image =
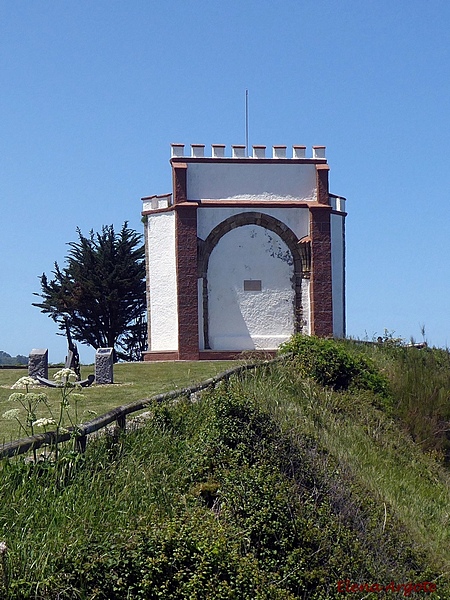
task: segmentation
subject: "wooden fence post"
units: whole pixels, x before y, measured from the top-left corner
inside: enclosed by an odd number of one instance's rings
[[[184,395],[196,397],[196,393],[204,389],[215,388],[221,381],[225,390],[229,391],[231,375],[237,375],[245,371],[291,357],[289,353],[260,365],[248,364],[233,368],[205,381],[198,385],[157,395],[149,398],[118,407],[109,412],[81,425],[80,435],[75,437],[75,449],[81,453],[85,451],[87,443],[87,436],[104,428],[115,421],[117,422],[116,433],[126,431],[126,415],[145,409],[153,402],[161,402],[175,399]],[[39,448],[44,445],[53,445],[68,441],[73,440],[74,430],[70,427],[71,431],[62,434],[55,431],[38,434],[3,444],[0,444],[0,460],[7,457],[17,456]]]
[[[86,449],[87,439],[87,435],[83,435],[81,436],[77,436],[75,444],[75,450],[80,453],[84,453]]]
[[[125,431],[126,427],[126,415],[122,415],[118,417],[117,422],[117,426],[119,430],[124,431]]]

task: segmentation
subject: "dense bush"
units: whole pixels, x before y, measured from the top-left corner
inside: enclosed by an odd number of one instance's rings
[[[276,589],[253,556],[241,552],[239,539],[230,537],[230,531],[221,524],[213,513],[194,507],[160,523],[155,523],[129,535],[129,539],[125,542],[122,533],[113,541],[106,544],[100,540],[96,543],[87,545],[71,557],[61,557],[57,566],[59,573],[52,583],[61,589],[61,580],[65,581],[66,591],[60,590],[58,598],[69,600],[73,598],[75,589],[82,597],[109,600],[158,598],[164,600],[201,599],[230,600],[236,598],[254,598],[260,600],[293,600],[292,596],[283,589]]]
[[[281,353],[291,352],[294,356],[301,376],[312,378],[323,386],[330,387],[337,391],[342,390],[370,390],[386,398],[390,396],[388,381],[368,359],[350,349],[351,348],[336,340],[319,338],[297,334],[281,346]]]

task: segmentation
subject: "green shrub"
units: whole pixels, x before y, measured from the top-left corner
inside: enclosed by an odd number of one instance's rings
[[[192,598],[200,600],[231,600],[237,598],[254,598],[260,600],[294,600],[293,596],[282,589],[276,590],[251,554],[245,555],[241,553],[239,540],[231,538],[229,531],[220,524],[213,514],[203,509],[195,508],[181,513],[173,518],[128,535],[129,540],[125,542],[123,532],[108,543],[100,542],[88,544],[70,557],[62,556],[57,566],[58,578],[46,584],[60,590],[58,596],[61,600],[74,598],[74,590],[81,598],[95,598],[99,600],[153,599],[170,600],[188,600]],[[62,589],[61,580],[65,582],[66,592]]]
[[[341,342],[331,339],[325,339],[297,334],[281,346],[280,351],[284,353],[291,352],[294,356],[296,365],[301,375],[306,378],[312,378],[320,384],[338,391],[343,390],[369,390],[385,398],[389,398],[390,394],[388,381],[369,360],[357,353],[352,351]]]

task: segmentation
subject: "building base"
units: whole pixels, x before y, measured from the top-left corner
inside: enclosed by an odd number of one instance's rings
[[[206,351],[199,351],[197,360],[221,361],[228,360],[258,360],[271,359],[275,357],[278,351],[274,350],[258,350],[236,351],[226,351],[204,350]],[[192,360],[190,359],[183,358],[178,351],[151,351],[143,353],[143,360],[146,362],[169,361]]]

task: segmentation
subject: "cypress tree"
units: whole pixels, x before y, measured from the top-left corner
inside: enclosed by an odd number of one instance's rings
[[[74,339],[95,348],[104,347],[114,347],[115,360],[141,360],[141,353],[146,347],[145,253],[141,235],[129,228],[125,221],[119,234],[115,232],[113,225],[103,226],[101,233],[95,233],[91,230],[88,237],[84,236],[77,227],[78,241],[68,243],[70,249],[65,259],[65,267],[61,269],[56,261],[52,280],[44,274],[40,277],[41,293],[33,294],[42,298],[42,302],[32,304],[51,317],[62,331],[66,329],[66,321]]]

